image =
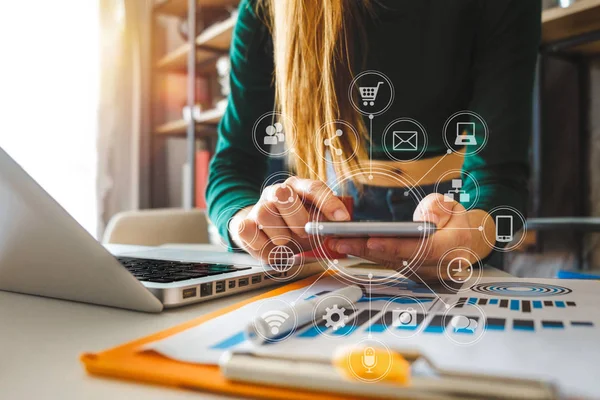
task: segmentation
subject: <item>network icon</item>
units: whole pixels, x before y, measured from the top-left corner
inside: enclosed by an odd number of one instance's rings
[[[462,203],[466,203],[470,202],[470,194],[462,190],[463,183],[462,179],[452,179],[452,189],[448,190],[448,192],[444,194],[444,202],[451,202],[458,201]]]
[[[330,147],[330,148],[337,156],[341,156],[343,152],[341,148],[335,147],[335,146],[332,142],[332,140],[343,135],[343,131],[341,129],[337,129],[334,136],[330,138],[324,139],[324,145]]]

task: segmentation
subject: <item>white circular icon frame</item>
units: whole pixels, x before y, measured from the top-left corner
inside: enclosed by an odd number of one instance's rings
[[[425,307],[420,300],[413,296],[407,295],[398,295],[389,300],[388,300],[382,310],[381,315],[384,316],[389,311],[397,306],[394,300],[403,298],[404,299],[410,299],[417,304],[421,310],[423,315],[423,319],[418,325],[416,329],[412,330],[411,334],[407,335],[399,335],[398,332],[406,332],[406,330],[398,329],[398,327],[390,326],[392,327],[387,326],[385,327],[386,331],[398,338],[403,339],[408,339],[413,337],[420,333],[424,330],[425,322],[427,318],[428,313]]]
[[[526,220],[524,216],[520,211],[513,207],[509,206],[499,206],[490,210],[484,218],[481,225],[482,227],[481,231],[485,242],[493,249],[497,251],[504,252],[509,252],[514,250],[518,248],[523,242],[527,234],[527,224]],[[507,242],[507,246],[502,247],[496,246],[497,240],[493,242],[490,241],[485,232],[485,226],[489,219],[490,220],[494,221],[493,213],[500,210],[507,210],[517,215],[522,222],[521,235],[518,241],[513,244],[514,245],[508,246],[512,242]],[[497,232],[497,228],[494,220],[495,232]],[[516,232],[511,232],[514,238]]]
[[[449,306],[444,312],[442,319],[442,323],[446,323],[447,318],[451,318],[456,315],[460,315],[464,316],[465,313],[456,314],[452,314],[449,317],[449,312],[459,304],[463,304],[463,311],[465,307],[472,307],[476,309],[481,316],[481,319],[477,321],[480,333],[478,334],[472,333],[475,339],[471,341],[465,342],[461,342],[452,337],[448,332],[451,328],[450,327],[450,323],[448,322],[443,331],[445,337],[455,344],[461,346],[467,346],[474,345],[482,339],[486,332],[487,318],[482,308],[475,304],[471,304],[466,302],[458,302]]]
[[[427,132],[425,128],[422,124],[415,120],[411,118],[403,117],[394,120],[387,125],[384,131],[382,138],[382,145],[384,152],[393,160],[402,163],[408,163],[416,161],[422,158],[426,151],[428,146],[428,136]],[[393,154],[394,150],[390,151],[386,143],[386,139],[390,131],[393,127],[395,125],[402,122],[406,123],[407,122],[415,125],[417,129],[418,133],[420,133],[423,138],[423,147],[416,156],[410,159],[404,159],[396,158]]]
[[[489,137],[489,129],[487,124],[483,118],[478,114],[474,112],[466,110],[464,110],[455,113],[447,119],[444,125],[442,132],[442,137],[445,144],[448,150],[457,154],[465,156],[475,155],[482,151],[488,141]],[[470,146],[475,146],[475,150],[469,151],[462,151],[454,149],[455,148],[449,144],[448,139],[447,130],[449,126],[455,118],[462,115],[468,115],[477,119],[480,121],[484,129],[483,143],[475,145]],[[463,148],[468,149],[467,144]]]
[[[289,248],[288,243],[291,242],[299,251],[299,253],[295,254],[292,266],[285,270],[278,270],[270,265],[269,263],[261,258],[261,265],[265,274],[268,275],[271,280],[282,282],[286,282],[295,278],[300,272],[304,264],[304,253],[299,243],[292,238],[284,236],[275,236],[265,243],[259,252],[259,255],[262,255],[266,248],[270,246],[274,240],[281,239],[289,240],[287,245],[277,245],[274,247],[279,247],[284,246]],[[291,271],[294,271],[286,277],[285,274]],[[273,274],[282,274],[278,277]],[[293,252],[293,248],[289,250]]]
[[[282,299],[272,298],[274,299],[268,299],[260,304],[257,308],[255,312],[255,318],[251,321],[255,326],[254,330],[258,336],[266,342],[271,343],[279,343],[284,341],[290,338],[293,334],[297,332],[298,328],[298,317],[294,308],[286,301]],[[288,332],[280,338],[274,339],[267,337],[261,333],[260,329],[256,328],[256,323],[254,322],[258,319],[263,319],[264,311],[262,314],[260,311],[264,306],[270,303],[275,303],[275,302],[284,304],[287,307],[276,307],[270,311],[279,311],[283,308],[287,310],[291,310],[291,315],[288,316],[288,318],[293,318],[294,322],[294,328]]]
[[[349,87],[348,94],[351,104],[356,111],[362,115],[371,117],[381,115],[389,109],[393,103],[395,95],[395,90],[393,85],[390,79],[384,74],[378,71],[372,70],[368,70],[362,72],[355,77],[352,81]],[[374,112],[370,112],[366,111],[357,104],[356,105],[355,99],[353,93],[358,80],[367,75],[375,75],[385,80],[390,88],[390,98],[387,104],[383,108],[379,110]],[[359,90],[359,96],[360,94],[360,88]]]
[[[283,157],[287,155],[294,147],[296,143],[297,134],[296,136],[297,129],[295,124],[290,118],[279,112],[273,111],[272,112],[268,112],[260,116],[255,122],[253,126],[252,132],[252,136],[253,142],[258,151],[262,154],[271,157]],[[277,122],[279,122],[281,118],[285,119],[288,124],[288,128],[291,127],[293,131],[293,135],[291,135],[294,139],[292,143],[284,143],[284,150],[281,152],[277,152],[265,151],[261,146],[258,141],[257,135],[257,131],[260,125],[266,117],[278,117],[272,119],[277,119]],[[289,139],[290,135],[285,135],[286,142]],[[284,135],[285,133],[286,126],[284,127]],[[261,133],[261,137],[264,135]]]
[[[349,123],[345,121],[341,120],[333,120],[321,125],[317,132],[319,133],[329,125],[333,124],[337,124],[342,125],[350,130],[356,139],[352,153],[349,157],[342,159],[338,161],[334,159],[334,155],[331,150],[335,151],[339,149],[331,144],[321,143],[315,143],[317,152],[321,158],[330,164],[343,164],[348,162],[353,159],[356,155],[358,151],[358,147],[360,143],[360,138],[355,128]],[[331,154],[331,158],[327,158],[327,150]],[[324,140],[329,141],[335,138],[331,137]],[[342,134],[346,134],[348,131],[342,131]],[[336,135],[337,137],[342,135]]]
[[[444,202],[440,201],[439,195],[436,199],[440,207],[446,211],[454,215],[459,215],[464,214],[471,210],[475,208],[480,197],[480,187],[477,181],[474,176],[470,173],[466,171],[458,169],[452,169],[454,170],[449,170],[439,177],[435,184],[434,189],[434,193],[439,193],[439,189],[440,184],[447,182],[444,178],[449,175],[458,173],[461,178],[451,178],[451,180],[460,179],[464,183],[463,175],[474,183],[475,189],[475,198],[471,201],[469,206],[465,207],[460,201],[454,200],[459,203],[464,207],[464,210],[456,211],[450,209],[444,205],[445,201]],[[445,200],[446,197],[444,193],[440,193]],[[458,191],[454,193],[459,194]]]
[[[464,247],[457,247],[447,251],[442,255],[438,261],[437,270],[438,279],[445,288],[454,293],[459,293],[469,291],[472,286],[479,283],[482,277],[482,272],[483,266],[479,258],[476,253],[469,249]],[[468,262],[471,266],[471,273],[469,279],[462,281],[457,281],[451,278],[452,282],[464,285],[460,289],[450,286],[443,277],[442,270],[447,272],[448,266],[446,262],[450,262],[457,258],[466,258],[465,253],[471,255],[475,262]],[[461,252],[455,256],[451,257],[448,256],[454,252]],[[475,281],[472,283],[468,282],[475,276]],[[474,271],[476,267],[477,271]],[[450,278],[451,274],[448,274]]]

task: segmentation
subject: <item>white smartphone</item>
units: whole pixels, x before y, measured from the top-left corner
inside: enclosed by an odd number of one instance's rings
[[[384,222],[366,221],[364,222],[308,222],[305,226],[305,232],[312,235],[339,237],[418,237],[427,236],[435,232],[437,228],[435,224],[427,222]]]

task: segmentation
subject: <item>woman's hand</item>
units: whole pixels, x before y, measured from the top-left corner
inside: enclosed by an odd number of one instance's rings
[[[291,177],[282,184],[277,184],[265,188],[258,203],[239,212],[233,217],[229,225],[229,232],[235,244],[256,258],[265,260],[273,247],[280,245],[287,245],[294,242],[301,246],[290,246],[293,252],[298,252],[310,249],[311,245],[309,238],[303,229],[306,223],[313,220],[324,219],[332,221],[346,221],[351,218],[342,201],[336,197],[326,184],[320,181]],[[313,209],[318,206],[318,210]]]
[[[477,229],[482,225],[487,213],[481,210],[471,210],[467,212],[459,202],[450,203],[444,202],[443,195],[434,193],[425,197],[419,204],[413,215],[413,221],[428,221],[436,224],[439,230],[424,240],[427,246],[422,265],[412,272],[424,280],[434,280],[438,278],[437,261],[450,249],[467,248],[477,255],[476,260],[469,251],[454,255],[467,258],[473,263],[485,257],[491,252],[491,248],[486,244],[483,238],[484,233]],[[351,254],[377,263],[384,266],[398,270],[405,268],[403,262],[413,258],[422,244],[423,239],[411,238],[362,238],[360,239],[332,239],[327,243],[330,249],[343,254]],[[487,226],[492,232],[484,232],[491,238],[494,234],[494,226]]]

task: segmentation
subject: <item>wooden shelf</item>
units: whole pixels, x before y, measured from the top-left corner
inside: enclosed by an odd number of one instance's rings
[[[188,7],[188,0],[164,0],[154,5],[154,12],[162,14],[171,15],[181,17],[186,15]],[[221,7],[236,6],[239,2],[239,0],[197,0],[197,5],[201,7]]]
[[[224,111],[220,109],[211,109],[201,113],[200,119],[196,120],[196,132],[198,136],[205,136],[214,133],[216,125],[218,124],[223,115]],[[185,135],[187,131],[188,122],[182,119],[181,120],[171,121],[156,127],[155,132],[156,135],[175,136]]]
[[[233,28],[237,19],[237,15],[234,15],[226,20],[214,24],[205,29],[196,39],[196,43],[199,47],[197,50],[196,61],[199,66],[201,71],[214,66],[214,62],[219,56],[228,52],[232,37]],[[187,67],[187,57],[191,47],[186,43],[175,50],[167,54],[158,61],[157,68],[161,70],[176,71],[185,71]]]
[[[224,114],[224,110],[215,108],[201,112],[199,118],[195,120],[199,124],[213,125],[217,125],[223,116]]]
[[[571,38],[594,31],[600,30],[600,0],[580,0],[565,8],[555,8],[544,10],[542,14],[542,43],[545,44]],[[568,52],[574,52],[588,54],[596,53],[600,52],[600,42],[597,42],[575,47]]]

